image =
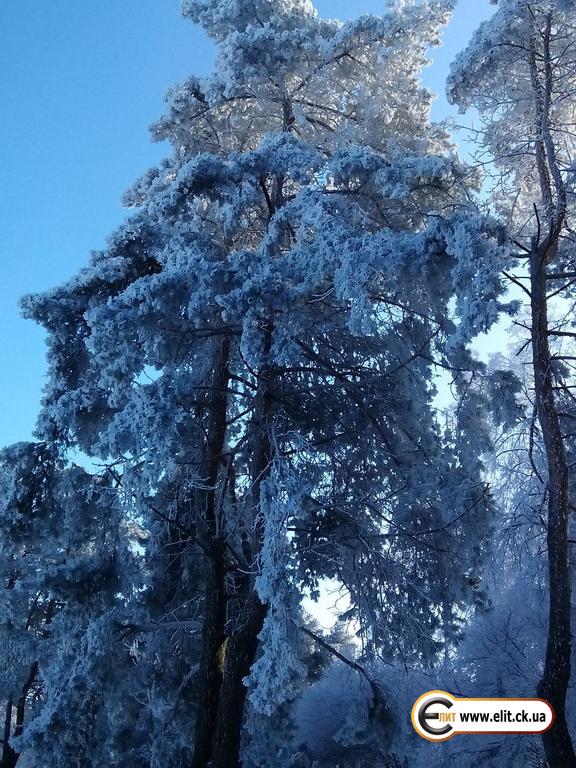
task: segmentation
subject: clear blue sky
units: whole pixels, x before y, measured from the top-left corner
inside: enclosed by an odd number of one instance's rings
[[[212,48],[201,31],[179,16],[179,0],[0,0],[0,26],[3,36],[0,52],[0,102],[4,111],[0,123],[0,307],[0,446],[31,437],[46,370],[42,330],[19,317],[17,301],[22,294],[46,289],[68,278],[84,264],[90,250],[102,248],[106,237],[124,217],[119,198],[132,181],[167,152],[167,148],[149,142],[147,126],[162,113],[162,96],[167,87],[192,73],[207,74],[212,66]],[[488,0],[460,0],[457,13],[445,36],[445,47],[434,54],[434,64],[426,73],[426,84],[441,95],[450,60],[464,45],[477,24],[492,12]],[[347,18],[366,12],[381,13],[385,0],[317,0],[316,6],[323,16]],[[439,119],[449,112],[442,94],[436,103],[434,116]]]

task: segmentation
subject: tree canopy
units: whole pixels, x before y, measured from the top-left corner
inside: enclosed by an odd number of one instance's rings
[[[431,757],[407,726],[411,702],[425,690],[444,686],[482,696],[540,694],[553,701],[559,721],[543,742],[493,740],[479,749],[447,744],[438,765],[523,765],[546,757],[551,768],[574,765],[569,728],[571,638],[569,540],[573,456],[572,313],[556,324],[552,312],[572,304],[572,121],[576,10],[568,3],[503,0],[455,63],[447,88],[454,103],[481,111],[478,163],[462,163],[448,126],[430,121],[431,94],[421,85],[421,73],[449,18],[453,4],[444,0],[396,0],[382,14],[343,23],[321,19],[308,0],[184,0],[183,15],[203,28],[216,45],[216,67],[208,78],[191,77],[167,93],[165,114],[152,127],[152,137],[169,143],[169,157],[139,178],[124,198],[132,213],[88,264],[62,286],[22,299],[23,312],[46,329],[49,371],[34,442],[7,447],[0,456],[2,659],[0,701],[6,709],[1,768],[23,765],[138,768],[248,768],[344,765],[417,768]],[[474,347],[477,336],[511,323],[524,330],[519,367],[513,352],[483,361]],[[327,631],[313,619],[314,605],[332,603],[335,625]],[[310,726],[315,711],[335,707],[332,721]]]

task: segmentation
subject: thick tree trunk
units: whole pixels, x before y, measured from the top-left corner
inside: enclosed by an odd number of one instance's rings
[[[566,699],[571,671],[571,595],[568,534],[569,504],[569,475],[560,422],[555,402],[549,342],[546,265],[550,251],[546,249],[535,249],[531,258],[532,347],[537,410],[547,457],[549,485],[547,536],[549,567],[549,628],[544,673],[538,689],[539,695],[551,703],[556,713],[556,724],[543,737],[549,768],[576,768],[576,757],[566,722]]]
[[[227,643],[226,654],[212,764],[212,768],[237,768],[240,764],[240,752],[242,729],[247,692],[244,679],[249,675],[258,650],[258,637],[262,629],[267,609],[261,602],[256,592],[252,591],[248,597],[239,626],[230,636]]]
[[[213,553],[208,562],[205,592],[201,658],[198,679],[198,696],[196,712],[196,728],[192,768],[205,768],[210,762],[218,711],[222,678],[222,662],[225,639],[226,603],[226,590],[223,546],[219,543],[214,546]]]
[[[250,673],[258,651],[258,639],[263,627],[267,609],[262,603],[255,588],[255,576],[244,576],[241,590],[244,594],[242,609],[236,624],[228,636],[213,755],[211,768],[237,768],[240,764],[240,750],[247,692],[244,680]],[[251,464],[250,468],[251,486],[248,503],[249,504],[252,535],[250,558],[256,572],[264,536],[264,523],[260,509],[261,485],[269,474],[272,460],[271,425],[273,402],[271,391],[273,374],[265,364],[260,372],[253,418],[251,441]],[[267,324],[264,338],[264,358],[269,355],[273,328]]]
[[[206,556],[206,577],[200,665],[198,679],[197,715],[193,756],[191,768],[205,768],[209,765],[212,754],[222,679],[222,664],[225,635],[227,595],[226,590],[226,553],[225,534],[221,529],[221,522],[218,518],[219,497],[218,484],[225,443],[228,400],[227,389],[229,380],[228,361],[230,350],[230,340],[226,338],[217,345],[212,376],[206,450],[204,465],[207,492],[199,494],[198,504],[204,503],[203,515],[199,514],[198,537]]]

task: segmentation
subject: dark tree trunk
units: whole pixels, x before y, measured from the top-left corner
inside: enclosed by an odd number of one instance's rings
[[[13,700],[11,696],[6,703],[5,718],[3,736],[2,760],[0,768],[15,768],[19,758],[19,754],[15,751],[11,745],[11,729],[13,709]]]
[[[212,768],[237,768],[240,764],[239,756],[247,690],[243,679],[249,675],[258,650],[258,637],[262,629],[267,609],[261,602],[256,592],[252,590],[246,603],[239,627],[230,636],[227,643],[226,654],[212,764]]]
[[[14,706],[12,697],[10,697],[6,705],[3,739],[2,760],[0,764],[0,768],[15,768],[19,759],[20,755],[11,745],[12,734],[11,729]],[[15,737],[22,735],[25,718],[26,703],[29,692],[37,677],[39,666],[38,662],[34,662],[30,668],[29,675],[23,687],[16,706],[16,721],[14,733]]]
[[[542,737],[549,768],[576,768],[576,758],[566,719],[566,697],[571,674],[571,594],[568,535],[569,507],[569,473],[560,421],[556,405],[549,336],[547,285],[547,270],[556,258],[567,209],[567,192],[556,150],[551,114],[554,92],[554,65],[550,45],[553,23],[552,12],[544,16],[544,25],[530,42],[530,71],[537,119],[536,126],[535,156],[544,209],[549,226],[547,238],[542,240],[541,222],[537,209],[538,233],[534,240],[530,260],[533,367],[537,410],[546,454],[548,473],[548,507],[547,538],[549,581],[549,624],[544,672],[538,688],[539,695],[551,703],[556,713],[556,724]]]
[[[250,673],[258,651],[258,640],[266,617],[267,607],[263,605],[256,590],[254,576],[245,576],[242,581],[243,603],[239,618],[228,636],[212,763],[210,768],[237,768],[240,764],[240,750],[247,692],[244,680]],[[254,412],[251,439],[251,463],[250,467],[251,489],[248,500],[250,527],[253,533],[249,551],[250,561],[256,571],[263,542],[264,532],[264,522],[260,513],[260,497],[262,484],[269,474],[272,460],[271,431],[273,400],[271,393],[273,374],[267,364],[260,371]],[[269,355],[272,337],[272,325],[267,323],[264,338],[264,358]]]
[[[16,719],[15,736],[20,736],[23,732],[23,728],[25,719],[26,705],[28,695],[37,677],[39,666],[38,662],[34,662],[30,668],[29,675],[22,689],[22,691],[17,704],[16,713]]]
[[[532,348],[537,409],[546,453],[549,479],[547,537],[549,568],[549,626],[544,673],[537,692],[552,704],[556,713],[556,724],[543,737],[549,768],[576,768],[576,757],[566,722],[566,698],[571,672],[571,595],[568,532],[569,506],[569,474],[559,417],[555,402],[548,325],[546,265],[553,250],[549,245],[545,248],[534,249],[531,260]]]
[[[20,755],[11,745],[11,729],[14,706],[13,699],[11,696],[6,705],[3,741],[2,759],[0,763],[0,768],[15,768],[20,756]],[[26,712],[26,705],[29,693],[37,678],[40,664],[36,661],[31,664],[28,677],[22,688],[21,693],[16,704],[16,720],[14,732],[14,738],[23,734]],[[54,599],[48,602],[44,619],[45,626],[51,624],[56,606]],[[30,616],[26,628],[30,629]]]
[[[227,605],[226,582],[226,555],[225,532],[221,530],[218,510],[220,497],[217,489],[225,444],[228,400],[227,389],[229,380],[228,361],[230,350],[230,340],[226,338],[218,344],[215,355],[211,387],[204,470],[207,492],[198,495],[198,505],[204,505],[204,510],[198,516],[198,539],[204,551],[206,560],[206,578],[200,664],[198,678],[197,716],[195,732],[194,750],[191,768],[206,768],[211,760],[220,696]]]
[[[217,552],[215,547],[213,555],[208,562],[206,583],[204,615],[202,633],[202,652],[198,680],[198,693],[195,741],[192,768],[205,768],[210,762],[218,711],[222,678],[222,664],[225,639],[226,599],[225,573],[223,552]]]

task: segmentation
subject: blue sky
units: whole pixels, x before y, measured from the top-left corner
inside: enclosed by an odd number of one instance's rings
[[[23,293],[40,291],[64,281],[84,264],[90,251],[102,247],[106,237],[125,216],[120,204],[121,195],[132,181],[167,152],[166,147],[149,142],[147,126],[162,113],[162,96],[167,87],[192,73],[207,74],[212,66],[212,48],[201,31],[179,16],[179,0],[58,0],[52,3],[35,0],[0,0],[0,26],[4,34],[0,51],[0,100],[4,108],[0,128],[0,262],[2,269],[0,288],[0,445],[31,438],[46,370],[42,329],[20,318],[17,301]],[[460,0],[453,22],[444,35],[445,46],[434,54],[434,65],[426,72],[426,84],[442,95],[450,60],[466,43],[475,27],[494,10],[487,0]],[[323,16],[349,18],[365,12],[381,13],[385,0],[317,0],[316,6]],[[440,95],[433,115],[438,119],[450,113],[444,98]]]

